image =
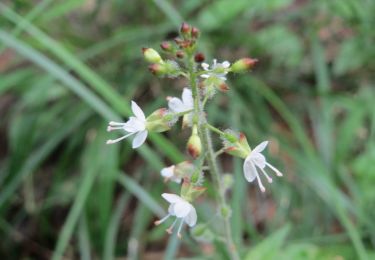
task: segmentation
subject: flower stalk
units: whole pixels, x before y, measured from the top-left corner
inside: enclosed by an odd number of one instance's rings
[[[189,62],[188,66],[190,81],[194,103],[194,118],[196,121],[198,128],[198,132],[200,137],[202,141],[203,151],[206,155],[206,159],[210,174],[211,174],[214,180],[218,193],[217,197],[218,207],[220,211],[224,208],[228,208],[226,201],[225,194],[225,190],[222,184],[221,179],[221,174],[217,163],[215,158],[216,158],[211,139],[210,132],[208,125],[203,117],[204,112],[200,105],[201,99],[198,89],[197,82],[197,76],[195,66],[194,57],[189,55]],[[225,229],[225,242],[230,256],[232,260],[239,260],[240,258],[233,239],[231,225],[229,219],[230,216],[223,217]]]

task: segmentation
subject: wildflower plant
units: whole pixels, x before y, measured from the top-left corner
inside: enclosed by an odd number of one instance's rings
[[[191,133],[186,144],[186,149],[191,158],[174,165],[167,166],[160,171],[161,177],[165,181],[172,181],[181,187],[179,195],[167,193],[160,195],[169,203],[168,214],[163,218],[154,222],[157,226],[171,218],[175,218],[171,226],[167,229],[167,233],[172,233],[177,223],[177,237],[182,238],[181,234],[184,224],[193,228],[199,220],[194,206],[196,199],[206,192],[205,182],[212,179],[217,198],[218,217],[222,219],[224,224],[224,240],[231,259],[241,259],[233,241],[231,227],[229,222],[231,211],[227,203],[226,192],[230,187],[230,182],[243,180],[233,180],[230,176],[221,174],[217,159],[224,152],[230,155],[244,159],[243,170],[245,181],[257,183],[261,192],[265,192],[266,189],[261,179],[260,174],[264,176],[268,182],[272,183],[272,178],[266,171],[266,166],[278,176],[282,176],[282,173],[269,163],[261,152],[266,148],[268,141],[262,142],[252,150],[245,135],[230,129],[221,130],[209,123],[205,109],[208,102],[213,99],[216,93],[229,91],[229,87],[226,82],[229,73],[244,73],[250,71],[258,60],[251,58],[243,58],[236,61],[232,64],[228,61],[219,62],[215,59],[209,63],[204,62],[205,58],[204,54],[198,51],[199,30],[183,22],[180,31],[180,36],[172,42],[162,42],[161,47],[165,58],[152,48],[142,48],[145,60],[150,63],[149,69],[155,76],[172,78],[181,77],[186,78],[186,85],[182,92],[181,97],[167,97],[167,108],[160,108],[147,117],[139,106],[132,100],[131,107],[134,115],[126,122],[110,122],[107,131],[119,130],[125,132],[123,136],[112,140],[108,140],[106,144],[112,144],[133,136],[132,148],[138,148],[145,142],[149,132],[164,132],[170,130],[182,117],[182,127]],[[222,142],[222,147],[215,152],[210,134],[218,135]],[[205,174],[211,178],[203,178]]]

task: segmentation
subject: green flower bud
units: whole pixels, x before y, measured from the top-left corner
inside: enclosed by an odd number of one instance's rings
[[[230,174],[224,174],[222,178],[222,180],[223,186],[225,190],[229,190],[233,185],[234,181],[233,176]]]
[[[187,146],[188,153],[194,158],[196,158],[201,155],[202,149],[202,145],[201,140],[197,132],[197,127],[198,126],[194,125],[193,130],[193,132],[188,141]]]
[[[170,120],[168,120],[167,114],[168,110],[166,108],[162,108],[155,111],[146,118],[146,129],[152,132],[162,132],[170,130],[171,126]]]
[[[228,205],[223,205],[220,209],[220,214],[223,219],[229,219],[232,213],[232,211]]]
[[[242,58],[234,63],[230,68],[232,72],[239,73],[244,72],[253,68],[254,66],[258,61],[257,59],[247,58]]]
[[[251,149],[247,141],[246,136],[242,133],[241,133],[237,136],[234,135],[234,132],[230,131],[226,131],[226,133],[222,136],[225,152],[231,155],[245,159],[251,151]]]
[[[163,61],[163,60],[157,51],[151,48],[142,48],[142,50],[145,60],[149,62],[150,63],[162,63]]]
[[[213,241],[214,241],[215,237],[214,233],[211,230],[206,224],[199,224],[192,228],[191,233],[192,235],[197,241],[209,243]]]
[[[206,188],[202,186],[198,186],[193,183],[187,177],[183,179],[183,183],[181,189],[181,197],[187,200],[188,201],[194,201],[194,200],[205,192],[207,188]]]

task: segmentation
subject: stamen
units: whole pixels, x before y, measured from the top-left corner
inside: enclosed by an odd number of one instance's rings
[[[124,128],[121,126],[114,127],[112,126],[108,126],[107,129],[108,133],[109,132],[113,130],[120,130]]]
[[[276,175],[280,177],[284,175],[280,172],[280,171],[270,164],[266,162],[266,165],[272,169],[276,174]]]
[[[259,167],[258,168],[260,169],[267,179],[269,183],[272,183],[272,179],[266,172],[263,168]]]
[[[109,140],[105,143],[107,144],[111,144],[116,143],[136,133],[130,133],[117,139],[111,140]]]
[[[182,238],[181,231],[184,221],[182,218],[179,226],[177,235],[180,240]]]
[[[256,176],[260,190],[263,192],[265,192],[265,187],[264,187],[258,174]]]
[[[169,218],[170,216],[170,214],[167,215],[161,219],[154,222],[155,225],[159,225]]]
[[[178,219],[177,217],[174,222],[172,224],[167,230],[166,228],[167,233],[172,234],[173,228],[175,225]]]
[[[125,123],[120,122],[110,121],[109,124],[111,126],[121,126],[125,124]]]

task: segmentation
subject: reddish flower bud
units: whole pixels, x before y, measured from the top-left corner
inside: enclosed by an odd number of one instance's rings
[[[194,38],[198,38],[199,37],[199,33],[200,33],[198,28],[194,27],[192,27],[191,32],[191,36]]]
[[[188,25],[186,22],[183,22],[181,26],[180,31],[183,35],[187,35],[189,33],[190,29],[189,23]]]
[[[148,67],[151,72],[155,75],[160,76],[166,74],[167,71],[166,70],[165,66],[161,64],[156,63],[154,64],[149,65],[149,67]]]
[[[230,88],[229,87],[226,83],[222,82],[218,87],[219,90],[223,92],[227,92]]]
[[[170,42],[165,41],[161,43],[160,46],[164,51],[170,51],[172,50],[172,46]]]
[[[253,68],[254,66],[258,61],[257,59],[247,58],[242,58],[234,63],[231,67],[231,71],[237,73],[243,72],[249,70]]]
[[[195,125],[194,124],[192,134],[189,139],[187,144],[187,148],[188,152],[193,158],[197,158],[201,154],[202,150],[202,145],[201,140],[198,134],[197,126]]]
[[[205,57],[203,53],[200,52],[196,54],[194,58],[195,60],[195,62],[200,63],[204,61],[205,59]]]
[[[183,39],[179,38],[175,38],[174,40],[177,45],[181,45],[184,41]]]
[[[176,57],[181,59],[182,58],[184,57],[184,52],[182,51],[177,51],[176,53]]]

